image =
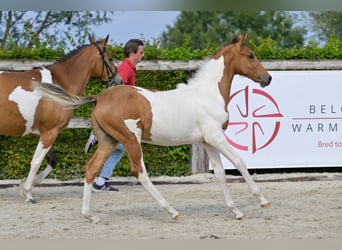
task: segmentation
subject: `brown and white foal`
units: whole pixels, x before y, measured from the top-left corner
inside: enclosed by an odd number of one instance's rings
[[[201,67],[196,75],[186,84],[182,84],[174,90],[153,92],[140,87],[124,86],[118,86],[111,88],[96,96],[83,97],[72,95],[54,85],[44,84],[37,87],[37,91],[46,98],[55,101],[68,108],[75,108],[87,103],[96,103],[91,118],[92,124],[99,141],[98,148],[87,164],[85,178],[82,214],[93,222],[98,222],[99,218],[93,215],[90,210],[91,186],[93,181],[106,159],[113,151],[119,142],[123,144],[127,151],[131,165],[131,171],[161,207],[168,211],[175,220],[180,214],[169,204],[151,182],[147,174],[141,146],[142,142],[151,144],[169,146],[198,143],[203,143],[208,154],[212,167],[221,187],[228,207],[238,220],[245,216],[235,205],[227,188],[225,172],[219,156],[220,152],[233,163],[243,176],[253,194],[258,197],[263,207],[268,207],[269,203],[248,173],[245,163],[234,151],[225,138],[224,131],[227,125],[228,115],[227,108],[233,76],[239,74],[247,77],[258,83],[263,87],[271,83],[271,77],[258,60],[254,54],[245,44],[246,35],[239,35],[229,44],[219,50]]]

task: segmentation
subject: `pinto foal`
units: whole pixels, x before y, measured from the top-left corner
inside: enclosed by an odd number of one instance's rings
[[[118,86],[111,88],[96,96],[81,97],[69,94],[56,86],[45,84],[38,86],[37,91],[48,99],[53,100],[66,107],[73,108],[89,103],[97,103],[91,115],[92,124],[99,142],[98,148],[87,164],[86,168],[82,212],[84,216],[93,222],[98,222],[99,218],[92,214],[90,209],[91,187],[93,181],[104,162],[120,141],[127,151],[131,166],[131,171],[161,207],[169,212],[174,219],[178,218],[180,214],[169,204],[151,182],[147,174],[141,146],[142,142],[156,145],[171,146],[198,143],[202,143],[205,147],[215,174],[221,187],[228,207],[237,219],[243,219],[244,215],[235,205],[227,187],[225,172],[219,156],[220,152],[233,163],[243,176],[253,194],[258,197],[263,207],[268,207],[269,203],[255,183],[249,174],[244,162],[234,151],[225,138],[224,131],[227,125],[228,115],[227,106],[230,94],[231,84],[235,74],[246,76],[264,87],[270,84],[272,78],[257,59],[253,52],[245,45],[246,35],[239,35],[229,44],[219,50],[199,69],[197,74],[189,82],[174,90],[153,92],[140,87],[124,86]]]

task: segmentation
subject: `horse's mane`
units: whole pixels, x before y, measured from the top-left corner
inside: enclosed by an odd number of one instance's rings
[[[189,80],[187,84],[185,84],[187,86],[191,85],[195,83],[196,83],[197,79],[202,72],[204,71],[208,61],[213,58],[217,59],[221,56],[223,52],[227,47],[228,45],[235,44],[239,42],[239,36],[234,36],[231,41],[231,42],[225,44],[218,49],[210,56],[203,60],[203,63],[196,72]],[[181,84],[180,85],[176,87],[179,88],[184,87],[184,84]]]
[[[207,64],[208,61],[213,58],[218,58],[223,52],[223,51],[228,45],[237,43],[239,41],[239,37],[238,36],[234,36],[231,42],[229,42],[222,46],[209,56],[203,60],[203,64],[199,67],[195,74],[191,77],[186,85],[191,85],[196,82],[196,81],[198,77],[202,72]],[[179,87],[183,87],[182,83]]]
[[[206,68],[210,65],[208,64],[211,60],[211,57],[206,57],[202,62],[200,66],[193,75],[188,81],[185,85],[188,86],[196,84],[198,81],[198,79],[202,80],[203,78],[207,77],[207,75],[206,73],[203,77],[202,74],[208,69]],[[185,87],[184,86],[183,84],[179,84],[181,85],[176,87],[179,88]],[[216,61],[215,59],[214,61]]]
[[[53,63],[49,65],[45,66],[48,68],[53,65],[56,64],[61,63],[78,53],[79,51],[86,47],[88,47],[91,45],[87,44],[85,45],[79,46],[79,47],[73,50],[66,55],[58,59]]]

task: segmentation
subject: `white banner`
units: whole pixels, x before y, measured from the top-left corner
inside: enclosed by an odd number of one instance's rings
[[[273,79],[270,85],[265,88],[260,88],[259,85],[246,78],[239,76],[234,78],[228,110],[230,114],[229,125],[226,131],[227,138],[234,149],[244,160],[249,168],[289,168],[342,166],[342,71],[269,71]],[[230,169],[234,168],[229,161],[221,156],[225,168]]]

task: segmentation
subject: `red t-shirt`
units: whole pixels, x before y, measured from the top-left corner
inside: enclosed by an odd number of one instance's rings
[[[120,75],[125,85],[135,85],[136,73],[136,68],[134,64],[127,58],[125,58],[122,63],[118,66],[118,72]]]

